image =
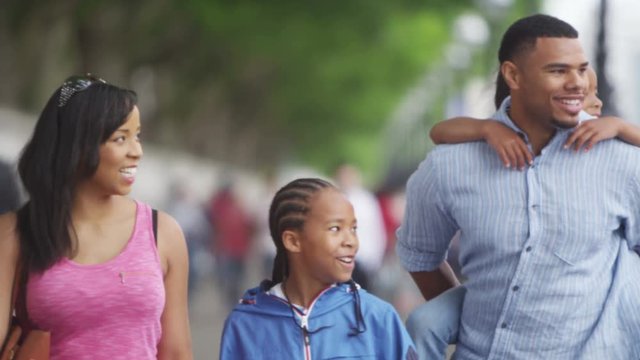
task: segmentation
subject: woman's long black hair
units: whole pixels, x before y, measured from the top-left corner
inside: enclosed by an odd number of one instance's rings
[[[30,140],[22,151],[18,164],[18,171],[29,199],[17,212],[17,228],[20,240],[21,256],[25,268],[37,272],[46,270],[63,257],[71,255],[74,250],[72,240],[71,208],[77,185],[82,181],[91,177],[97,169],[100,160],[99,153],[100,146],[123,124],[138,101],[135,92],[100,82],[95,82],[85,89],[76,93],[68,99],[64,105],[60,106],[60,87],[49,99],[38,120]]]

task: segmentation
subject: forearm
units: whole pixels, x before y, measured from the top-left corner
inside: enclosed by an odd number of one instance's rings
[[[640,128],[637,126],[628,122],[621,120],[620,129],[618,133],[618,138],[626,142],[636,146],[640,146]]]
[[[457,117],[440,122],[433,126],[430,132],[430,136],[433,142],[437,144],[450,143],[459,143],[475,141],[480,141],[485,139],[484,128],[485,122],[477,119],[462,117]]]
[[[451,288],[460,285],[460,283],[449,264],[445,260],[439,267],[439,268],[433,271],[415,272],[410,273],[414,281],[426,300],[430,300]]]

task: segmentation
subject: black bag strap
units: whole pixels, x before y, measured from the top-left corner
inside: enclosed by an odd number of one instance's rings
[[[11,299],[12,305],[11,310],[14,317],[14,321],[18,321],[18,323],[25,324],[29,323],[26,304],[26,285],[29,272],[24,264],[24,260],[19,253],[15,269],[14,280],[12,288],[12,294]]]
[[[12,313],[17,314],[19,309],[19,294],[22,287],[22,259],[19,257],[17,260],[16,265],[14,271],[14,277],[12,286],[11,301],[11,307]]]
[[[158,218],[158,212],[156,209],[152,209],[152,218],[153,230],[154,240],[157,246],[157,236]]]

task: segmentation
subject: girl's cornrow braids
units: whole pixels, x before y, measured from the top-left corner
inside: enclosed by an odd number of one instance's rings
[[[308,202],[310,197],[318,191],[323,189],[335,187],[330,183],[318,178],[303,178],[292,181],[280,189],[275,195],[270,208],[269,215],[269,219],[270,233],[277,250],[272,273],[272,285],[281,282],[288,273],[288,264],[284,247],[282,240],[282,233],[286,230],[299,230],[303,227],[306,215],[309,210]]]

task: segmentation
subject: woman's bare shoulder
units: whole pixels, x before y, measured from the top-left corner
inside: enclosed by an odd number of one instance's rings
[[[0,239],[3,239],[12,235],[14,238],[16,234],[16,227],[17,217],[15,212],[7,212],[0,215]]]
[[[163,211],[158,211],[158,227],[159,237],[165,236],[172,241],[180,240],[184,237],[180,226],[175,219],[174,217]]]
[[[17,256],[19,246],[18,243],[18,239],[16,227],[16,215],[13,211],[8,213],[0,214],[0,261],[12,260],[12,257]]]
[[[157,238],[158,249],[161,257],[165,262],[166,265],[173,263],[186,261],[186,243],[184,235],[180,226],[172,216],[163,211],[158,211],[158,240]]]

